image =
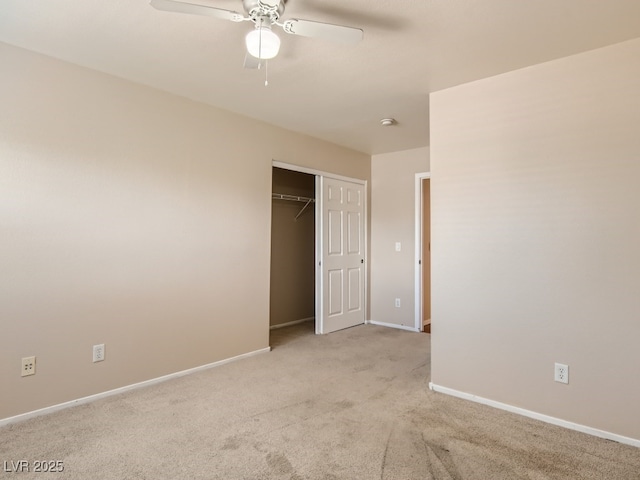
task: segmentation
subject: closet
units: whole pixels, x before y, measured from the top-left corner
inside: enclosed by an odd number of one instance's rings
[[[270,293],[270,324],[272,328],[286,326],[314,320],[315,314],[315,175],[273,167],[272,184],[271,264]]]

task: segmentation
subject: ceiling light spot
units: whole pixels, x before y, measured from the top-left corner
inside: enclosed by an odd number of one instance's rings
[[[275,33],[271,31],[271,27],[268,25],[257,24],[255,29],[251,31],[246,35],[245,40],[248,53],[256,58],[263,59],[272,59],[277,55],[280,47],[280,39]]]

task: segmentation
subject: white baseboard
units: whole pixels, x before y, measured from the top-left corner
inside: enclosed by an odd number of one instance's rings
[[[309,318],[300,319],[285,323],[273,325],[270,326],[270,330],[286,327],[295,325],[309,321],[315,321],[315,317],[307,317]]]
[[[204,365],[162,376],[130,385],[73,400],[48,407],[6,418],[0,420],[0,427],[6,425],[30,419],[36,417],[48,414],[71,407],[88,403],[104,398],[137,389],[149,386],[169,380],[212,368],[221,366],[228,363],[260,354],[269,352],[272,347],[267,347],[262,349],[246,353]]]
[[[375,321],[371,320],[367,320],[364,324],[369,324],[386,327],[389,328],[393,328],[414,332],[420,332],[420,330],[419,330],[414,327],[412,327],[401,325],[389,323]]]
[[[430,381],[429,388],[434,391],[500,409],[538,420],[548,423],[602,438],[637,447],[640,447],[640,439],[636,439],[601,430],[532,411],[499,402],[456,390],[434,384]]]

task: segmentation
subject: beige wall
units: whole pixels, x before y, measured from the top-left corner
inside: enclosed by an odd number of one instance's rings
[[[270,325],[277,325],[315,317],[315,203],[310,203],[300,216],[296,219],[306,203],[280,200],[272,200],[271,266],[270,299]],[[315,198],[315,175],[308,174],[277,168],[273,168],[273,193],[292,195],[311,198]]]
[[[372,156],[371,164],[372,174],[371,227],[371,312],[370,321],[385,323],[414,328],[415,324],[415,173],[429,172],[429,148],[419,148],[410,150]],[[395,252],[395,242],[401,242],[401,252]],[[395,308],[395,298],[401,298],[401,308]]]
[[[269,322],[271,176],[272,159],[369,180],[371,157],[115,78],[0,43],[0,265],[0,386],[0,419],[267,347]],[[23,378],[19,377],[20,357],[37,355],[37,375]],[[91,363],[91,346],[106,343],[106,362]]]
[[[640,39],[445,90],[431,95],[432,247],[433,258],[432,381],[438,385],[631,438],[640,439],[640,383],[638,379],[640,324],[640,133]],[[570,366],[570,385],[553,382],[554,361]]]

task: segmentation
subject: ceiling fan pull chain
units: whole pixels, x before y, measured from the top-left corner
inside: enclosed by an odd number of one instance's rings
[[[265,61],[265,87],[269,86],[268,85],[268,61]]]

